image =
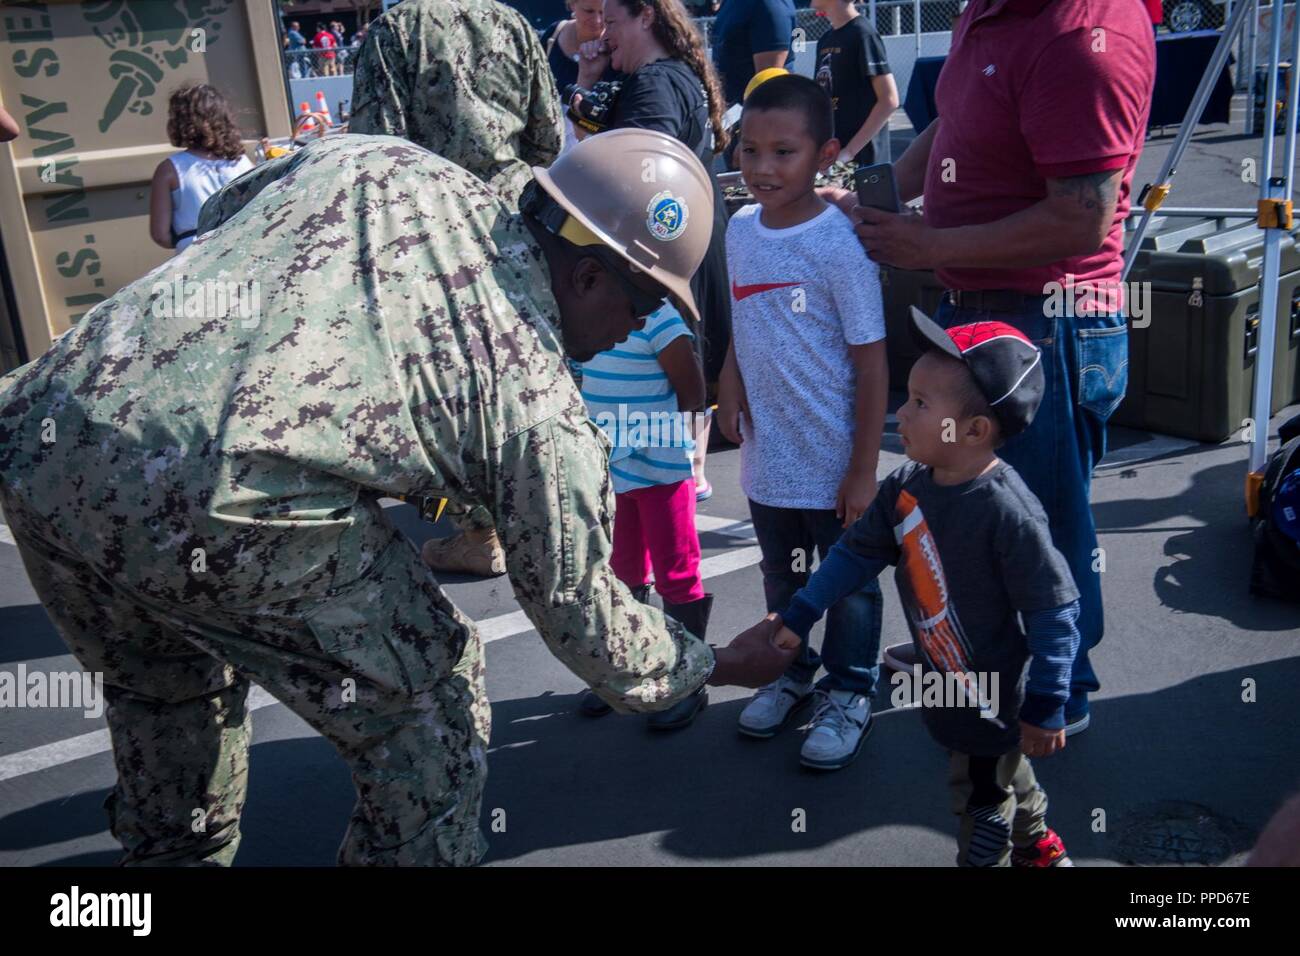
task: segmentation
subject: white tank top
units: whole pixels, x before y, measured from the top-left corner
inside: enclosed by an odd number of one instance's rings
[[[169,159],[175,170],[179,185],[171,194],[173,203],[172,226],[174,233],[179,235],[196,229],[200,209],[207,198],[221,189],[226,183],[254,167],[245,155],[236,160],[204,159],[187,150],[174,155]],[[177,242],[176,251],[182,251],[191,243],[194,237],[190,236]]]

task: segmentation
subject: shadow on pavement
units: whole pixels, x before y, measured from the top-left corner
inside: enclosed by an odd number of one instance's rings
[[[1108,535],[1157,534],[1164,537],[1164,554],[1171,561],[1157,567],[1150,585],[1162,605],[1189,614],[1222,619],[1249,632],[1289,631],[1293,637],[1300,633],[1300,607],[1249,595],[1248,587],[1253,548],[1244,506],[1243,488],[1246,466],[1242,459],[1189,469],[1188,459],[1221,449],[1208,445],[1197,449],[1172,453],[1120,469],[1094,481],[1119,482],[1124,500],[1094,501],[1093,510],[1099,533]],[[1122,591],[1111,590],[1122,582],[1112,579],[1105,582],[1107,607],[1114,609],[1128,606]],[[1146,581],[1123,581],[1123,586],[1146,590]],[[1111,560],[1108,567],[1115,571],[1117,562]]]
[[[506,810],[506,833],[490,833],[490,860],[504,860],[549,847],[622,839],[634,834],[666,832],[661,847],[684,861],[723,861],[819,848],[877,827],[924,826],[955,836],[955,823],[946,805],[946,758],[912,711],[882,713],[858,761],[845,771],[821,776],[798,767],[799,735],[789,732],[766,743],[742,738],[734,731],[742,700],[709,707],[693,728],[668,738],[650,737],[634,717],[587,720],[571,715],[574,696],[506,701],[494,706],[495,729],[484,824],[488,828],[493,808]],[[1300,679],[1300,657],[1200,677],[1153,694],[1095,701],[1093,730],[1072,739],[1066,753],[1034,763],[1053,805],[1049,818],[1076,857],[1111,858],[1116,852],[1114,837],[1132,814],[1157,801],[1191,801],[1238,822],[1254,837],[1285,795],[1300,785],[1300,742],[1294,733],[1294,689]],[[840,860],[833,853],[825,862],[873,863],[848,846]],[[1257,703],[1242,703],[1242,681],[1254,679]],[[632,852],[607,859],[611,864],[648,862]],[[792,831],[795,810],[805,810],[807,832]],[[1097,809],[1105,811],[1106,833],[1092,832]],[[906,864],[906,852],[896,850],[882,864]]]
[[[66,655],[70,652],[56,632],[41,603],[11,605],[0,609],[0,632],[6,637],[0,644],[0,664],[5,664]]]
[[[858,761],[845,771],[824,775],[802,770],[797,763],[800,735],[790,731],[766,743],[742,738],[734,731],[742,700],[711,705],[692,728],[669,736],[650,735],[639,717],[587,719],[573,713],[576,695],[546,695],[497,703],[482,824],[491,846],[487,862],[506,861],[555,847],[626,841],[595,858],[604,865],[648,865],[662,849],[684,863],[735,862],[838,845],[824,863],[908,864],[906,845],[890,847],[889,859],[872,860],[861,847],[839,842],[881,827],[928,827],[952,839],[956,826],[946,807],[946,757],[927,735],[915,711],[882,711]],[[1193,802],[1232,822],[1251,840],[1285,796],[1300,785],[1300,740],[1294,733],[1294,690],[1300,680],[1300,657],[1195,678],[1158,693],[1094,701],[1094,726],[1059,756],[1034,762],[1053,805],[1049,818],[1076,858],[1116,859],[1118,835],[1144,808],[1161,801]],[[254,745],[238,865],[332,865],[354,799],[347,769],[321,737],[304,737]],[[103,789],[0,816],[0,850],[19,850],[104,833]],[[117,854],[102,850],[65,857],[48,865],[113,865]],[[1256,703],[1243,703],[1243,680],[1254,680]],[[795,832],[792,823],[802,809],[807,832]],[[1092,831],[1103,810],[1106,832]],[[652,844],[634,838],[654,834]]]

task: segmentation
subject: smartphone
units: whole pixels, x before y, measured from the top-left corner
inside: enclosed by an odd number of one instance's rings
[[[855,184],[860,205],[892,213],[901,213],[901,204],[891,163],[883,163],[859,168],[855,173]]]

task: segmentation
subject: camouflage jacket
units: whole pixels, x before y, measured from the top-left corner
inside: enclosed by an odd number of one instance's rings
[[[0,380],[0,469],[5,493],[46,518],[50,537],[147,601],[249,610],[286,600],[309,607],[365,576],[395,537],[377,502],[380,495],[439,495],[489,511],[502,539],[517,600],[554,654],[619,710],[661,710],[700,685],[713,665],[712,650],[657,610],[636,603],[609,569],[613,505],[605,443],[566,370],[548,271],[540,249],[520,218],[475,177],[409,142],[387,137],[340,136],[324,139],[240,177],[205,205],[199,237],[188,249],[94,308],[44,356]]]
[[[559,100],[551,71],[534,29],[518,11],[494,0],[405,0],[374,23],[358,56],[354,73],[350,132],[365,134],[384,134],[405,137],[466,169],[494,187],[511,206],[517,206],[520,192],[531,178],[531,165],[549,166],[561,149],[563,132]]]

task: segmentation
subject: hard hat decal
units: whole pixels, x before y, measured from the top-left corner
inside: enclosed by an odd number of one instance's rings
[[[664,191],[655,195],[648,204],[646,225],[652,235],[662,241],[671,241],[681,235],[687,223],[689,212],[686,201],[673,197],[669,191]]]

